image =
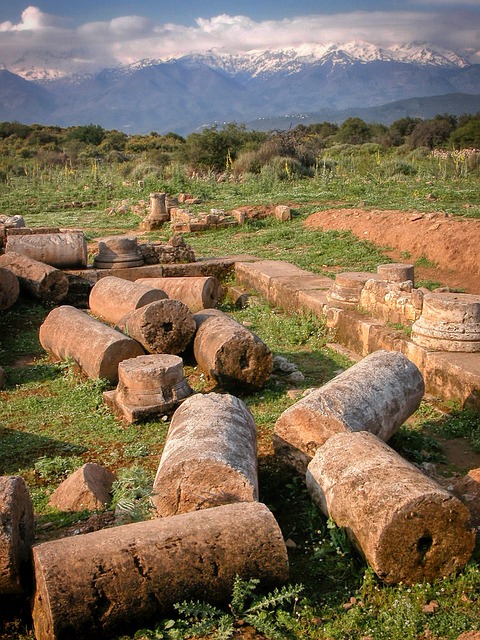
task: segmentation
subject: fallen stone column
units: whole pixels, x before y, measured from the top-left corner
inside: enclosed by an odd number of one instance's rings
[[[197,363],[204,372],[225,387],[231,386],[236,387],[241,386],[259,388],[263,387],[272,372],[273,364],[273,357],[271,351],[259,337],[242,325],[219,310],[211,309],[194,314],[197,330],[194,341],[194,353]]]
[[[8,235],[5,249],[6,253],[13,251],[22,254],[38,261],[57,268],[85,268],[87,265],[87,248],[85,236],[83,231],[70,231],[59,233],[47,233],[19,235]]]
[[[161,300],[168,297],[166,293],[159,288],[154,287],[112,276],[108,276],[101,279],[95,284],[90,293],[89,300],[89,306],[93,314],[98,317],[109,323],[116,324],[125,316],[132,311],[157,300]]]
[[[177,300],[164,299],[150,303],[128,314],[118,322],[118,327],[128,335],[138,341],[148,353],[177,354],[184,352],[191,342],[195,332],[195,322],[191,313],[186,305]]]
[[[423,474],[375,436],[367,432],[335,434],[319,449],[308,467],[306,482],[312,497],[338,526],[345,527],[349,536],[381,579],[390,584],[401,582],[412,584],[424,581],[429,582],[449,575],[466,564],[474,548],[475,534],[469,523],[469,511],[461,502]]]
[[[105,378],[115,385],[118,380],[118,364],[125,359],[143,355],[144,351],[138,342],[108,326],[84,312],[71,306],[63,305],[52,310],[48,315],[40,328],[39,336],[42,347],[60,360],[69,357],[73,359],[90,378]]]
[[[18,278],[10,269],[1,267],[0,270],[0,311],[6,310],[15,304],[18,298],[20,288]]]
[[[0,266],[8,269],[17,276],[21,290],[32,297],[43,302],[52,303],[56,303],[60,302],[64,299],[68,292],[69,283],[66,274],[52,266],[36,260],[26,255],[11,251],[0,256]]]
[[[36,587],[33,612],[36,640],[65,640],[122,635],[139,627],[152,625],[171,611],[175,603],[187,600],[202,600],[216,605],[228,601],[236,574],[245,579],[256,578],[267,588],[288,580],[288,560],[282,534],[272,514],[264,504],[254,502],[233,504],[175,516],[126,525],[40,544],[34,548]]]
[[[195,395],[186,400],[174,413],[154,483],[152,500],[159,516],[167,516],[229,503],[258,500],[257,453],[256,428],[252,415],[244,403],[234,396],[212,393]]]
[[[302,475],[318,448],[337,432],[370,431],[386,442],[410,415],[417,409],[424,394],[424,380],[418,368],[400,352],[380,350],[371,354],[320,388],[309,394],[283,412],[276,422],[273,440],[276,455]]]
[[[139,278],[136,282],[165,291],[169,298],[182,301],[189,309],[193,314],[204,309],[216,307],[222,298],[223,292],[221,285],[217,278],[210,276],[203,277],[183,277],[149,278]]]
[[[31,550],[35,535],[33,507],[28,490],[23,478],[16,476],[1,476],[0,481],[0,595],[18,595],[23,592],[31,577]]]

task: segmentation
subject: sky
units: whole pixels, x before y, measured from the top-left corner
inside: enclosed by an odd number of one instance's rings
[[[146,58],[160,59],[213,49],[220,52],[237,53],[254,50],[297,47],[305,43],[323,44],[362,41],[384,46],[409,42],[427,42],[460,52],[480,50],[480,0],[334,0],[274,0],[267,2],[255,0],[129,0],[37,0],[34,4],[20,0],[0,0],[0,65],[8,68],[21,58],[41,60],[43,54],[69,58],[79,71],[131,63]]]

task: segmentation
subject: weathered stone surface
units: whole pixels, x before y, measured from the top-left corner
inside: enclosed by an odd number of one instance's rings
[[[20,476],[1,476],[0,481],[0,596],[21,594],[29,583],[31,571],[31,549],[35,536],[33,507],[25,481]]]
[[[202,370],[209,376],[225,387],[236,387],[240,386],[260,388],[266,383],[272,371],[273,363],[273,357],[269,348],[255,334],[226,314],[216,309],[209,309],[193,314],[197,329],[193,343],[195,359]]]
[[[469,523],[469,512],[461,502],[424,475],[374,435],[365,431],[354,433],[339,433],[333,436],[318,450],[307,471],[307,486],[313,498],[337,525],[346,528],[347,533],[380,578],[390,584],[401,582],[409,584],[428,582],[447,576],[465,565],[474,549],[475,535]]]
[[[36,640],[69,640],[122,635],[141,626],[148,627],[171,612],[175,603],[187,600],[200,600],[219,605],[228,601],[236,574],[246,580],[253,578],[260,579],[262,587],[271,588],[288,579],[288,560],[282,534],[272,514],[264,504],[254,502],[227,505],[190,513],[112,528],[37,545],[34,550],[36,589],[33,613]]]
[[[87,266],[87,248],[85,236],[83,231],[70,231],[58,233],[40,233],[22,235],[16,234],[12,235],[7,234],[6,253],[13,251],[29,257],[38,261],[57,268],[83,268]]]
[[[11,271],[18,279],[21,291],[40,301],[50,303],[57,303],[62,301],[67,294],[69,285],[67,276],[57,268],[36,260],[26,255],[11,251],[0,256],[0,266]]]
[[[177,300],[164,299],[150,303],[126,315],[118,324],[119,328],[137,341],[150,353],[178,354],[184,352],[191,342],[195,333],[196,326],[193,316],[186,305]]]
[[[241,400],[228,394],[209,393],[195,395],[186,400],[174,414],[155,479],[152,500],[159,516],[168,516],[230,503],[258,500],[257,453],[256,427],[251,413]]]
[[[150,193],[150,210],[142,225],[145,230],[153,230],[161,227],[165,223],[170,220],[170,214],[166,204],[166,193],[162,192]]]
[[[63,305],[52,310],[48,315],[40,328],[39,336],[42,347],[60,360],[69,357],[73,359],[90,378],[105,378],[115,385],[118,380],[118,364],[123,360],[145,354],[144,350],[138,342],[95,319],[84,312],[68,305]]]
[[[410,281],[414,284],[414,264],[398,263],[391,263],[377,266],[377,272],[381,279],[391,282],[401,282]]]
[[[278,220],[282,222],[286,222],[291,220],[291,208],[285,205],[277,205],[274,210],[273,212],[273,216]]]
[[[17,276],[9,268],[0,267],[0,312],[9,308],[18,300],[20,288]]]
[[[147,286],[165,291],[169,298],[175,300],[179,300],[185,304],[192,313],[210,308],[215,308],[221,300],[223,296],[223,290],[221,284],[215,277],[209,276],[201,276],[197,277],[146,278],[141,278],[135,281]]]
[[[79,469],[60,484],[50,497],[49,506],[57,508],[62,511],[72,511],[95,510],[102,509],[110,503],[111,499],[110,494],[115,477],[109,470],[95,463],[86,463]]]
[[[168,413],[193,392],[183,375],[183,361],[179,356],[162,354],[163,355],[147,355],[122,361],[118,367],[119,382],[116,390],[104,392],[103,396],[106,403],[131,423],[153,415]]]
[[[453,480],[449,490],[464,503],[470,512],[471,524],[476,530],[480,532],[480,468],[470,470],[466,476],[459,478]]]
[[[283,412],[276,422],[273,441],[276,453],[284,462],[303,474],[309,462],[319,447],[337,432],[370,431],[386,442],[410,415],[417,409],[424,394],[424,382],[419,369],[400,352],[377,351],[354,365],[320,388],[309,394]]]
[[[137,282],[139,281],[134,282],[113,276],[108,276],[99,280],[91,290],[89,298],[89,306],[93,314],[99,318],[109,323],[114,324],[118,323],[121,319],[129,313],[145,305],[158,300],[162,300],[168,297],[167,293],[158,288]]]
[[[344,309],[354,309],[359,303],[362,290],[368,280],[380,278],[377,274],[366,272],[345,272],[337,274],[331,288],[327,293],[327,300],[329,305],[333,307],[338,307]]]
[[[235,271],[237,278],[242,285],[262,295],[270,302],[270,288],[272,281],[279,277],[304,277],[312,274],[294,265],[284,261],[267,260],[263,260],[252,262],[246,262],[238,260],[235,264]]]
[[[135,236],[111,236],[99,240],[98,245],[98,252],[94,259],[94,267],[100,269],[107,269],[128,268],[140,266],[144,265],[144,260],[138,248],[137,239]]]
[[[480,352],[480,296],[457,293],[432,293],[424,296],[422,314],[412,327],[412,340],[417,344],[428,349],[440,351]]]
[[[360,297],[359,304],[362,309],[370,314],[387,322],[405,324],[409,324],[419,318],[421,314],[421,305],[418,309],[418,296],[414,296],[412,288],[411,281],[403,282],[388,282],[384,280],[369,279],[365,284],[361,292]]]

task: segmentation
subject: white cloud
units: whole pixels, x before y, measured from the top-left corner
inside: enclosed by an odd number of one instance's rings
[[[19,24],[8,22],[0,23],[0,61],[8,66],[20,57],[40,51],[47,51],[57,54],[67,51],[75,51],[75,57],[82,60],[85,69],[134,62],[142,58],[162,58],[211,49],[238,52],[259,49],[301,46],[306,43],[348,42],[356,39],[385,46],[412,41],[424,41],[463,50],[469,47],[478,50],[480,25],[480,15],[473,9],[432,11],[360,11],[338,14],[302,16],[280,20],[266,20],[258,22],[246,16],[219,15],[209,19],[199,17],[193,26],[174,24],[161,24],[140,16],[122,16],[109,21],[87,23],[73,30],[63,21],[44,13],[38,7],[30,6],[22,14]],[[428,3],[447,4],[445,0],[424,0]]]

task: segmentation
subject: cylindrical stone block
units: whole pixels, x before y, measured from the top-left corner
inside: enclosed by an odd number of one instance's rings
[[[71,231],[67,232],[38,234],[18,235],[8,235],[5,252],[13,251],[29,257],[33,259],[51,266],[59,268],[85,268],[87,265],[87,248],[85,236],[83,231]]]
[[[194,352],[195,358],[200,368],[212,378],[225,387],[236,387],[241,386],[257,388],[262,388],[270,376],[273,366],[273,356],[270,350],[261,339],[248,329],[226,314],[218,310],[210,309],[194,314],[197,330],[194,341]]]
[[[271,588],[288,580],[288,560],[282,534],[272,514],[264,504],[254,502],[227,505],[195,512],[126,525],[40,544],[34,548],[36,587],[33,612],[36,640],[74,640],[122,635],[139,627],[152,625],[171,611],[174,604],[186,600],[200,600],[218,605],[229,601],[235,577],[260,579],[263,588]]]
[[[147,286],[158,288],[166,292],[169,298],[182,301],[190,310],[193,313],[206,309],[216,307],[222,298],[223,292],[222,287],[218,279],[212,276],[198,277],[177,277],[155,278],[141,278],[136,281]]]
[[[118,323],[121,319],[129,313],[149,303],[168,298],[167,294],[159,288],[127,280],[113,276],[108,276],[99,279],[90,292],[89,301],[89,307],[93,314],[98,317],[109,323],[114,324]]]
[[[303,475],[309,462],[319,447],[337,432],[369,431],[386,442],[418,407],[425,391],[423,377],[418,368],[400,352],[380,350],[371,354],[324,385],[306,396],[283,412],[276,422],[273,441],[276,454],[287,464]]]
[[[146,355],[121,361],[118,368],[119,380],[116,392],[116,400],[137,407],[156,405],[164,405],[169,407],[174,403],[179,402],[191,394],[192,392],[183,374],[183,359],[175,355],[161,354],[163,355]]]
[[[335,280],[330,290],[326,292],[327,301],[330,306],[349,309],[353,308],[359,304],[361,292],[367,280],[379,278],[378,274],[366,272],[347,272],[336,274]]]
[[[427,349],[441,351],[480,352],[480,296],[460,293],[432,293],[424,296],[423,301],[422,316],[412,325],[412,341],[416,344]]]
[[[34,528],[34,517],[33,508],[29,493],[23,478],[16,476],[2,476],[0,480],[0,595],[18,595],[23,592],[31,577],[31,550],[35,535]]]
[[[195,333],[196,326],[193,317],[187,306],[177,300],[164,299],[153,302],[133,311],[120,320],[118,324],[119,328],[137,341],[150,353],[177,354],[184,352],[191,342]]]
[[[118,380],[118,364],[123,360],[145,354],[141,345],[133,339],[106,325],[82,311],[73,307],[65,305],[53,309],[48,315],[40,328],[39,336],[42,347],[60,360],[69,357],[73,359],[90,378],[105,378],[115,385]]]
[[[50,303],[57,303],[62,301],[68,293],[69,284],[68,279],[65,273],[54,267],[23,254],[11,251],[0,256],[0,266],[10,270],[18,279],[21,291],[40,301]]]
[[[235,502],[258,501],[257,451],[256,429],[253,417],[244,403],[234,396],[211,393],[191,396],[176,411],[173,417],[154,483],[152,500],[159,516],[168,516]]]
[[[166,204],[166,193],[162,192],[156,192],[150,194],[150,209],[149,218],[154,219],[160,221],[168,221],[169,217],[168,210]]]
[[[144,260],[138,248],[137,239],[135,236],[111,236],[98,241],[98,252],[94,259],[94,268],[105,269],[124,268],[140,266],[144,265]]]
[[[9,308],[18,300],[20,288],[18,279],[11,269],[0,267],[0,312]]]
[[[380,578],[391,585],[400,582],[411,584],[425,581],[430,582],[449,575],[466,564],[474,548],[475,534],[469,523],[469,510],[456,498],[443,489],[372,434],[365,432],[335,434],[318,450],[307,471],[307,486],[313,498],[337,525],[346,528],[347,533]]]
[[[396,283],[410,281],[414,284],[414,265],[403,263],[393,263],[387,264],[378,265],[377,269],[377,273],[383,281],[384,280]]]

